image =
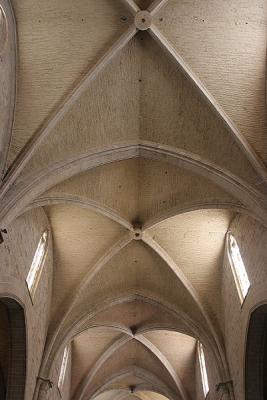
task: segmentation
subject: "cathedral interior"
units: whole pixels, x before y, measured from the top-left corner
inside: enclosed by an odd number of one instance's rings
[[[265,0],[0,0],[0,400],[267,400],[267,126],[266,89],[267,5]]]

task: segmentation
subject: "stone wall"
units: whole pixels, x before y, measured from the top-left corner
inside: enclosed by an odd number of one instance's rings
[[[196,400],[204,400],[204,395],[202,383],[200,368],[199,360],[198,356],[198,352],[196,350],[196,366],[195,377],[196,383],[195,381],[196,391],[195,389],[196,396]]]
[[[26,323],[27,347],[27,370],[25,400],[30,400],[32,399],[39,370],[46,338],[50,313],[50,307],[52,291],[52,236],[50,232],[47,253],[41,276],[34,298],[32,303],[25,281],[28,273],[40,238],[42,233],[49,225],[45,212],[41,208],[27,212],[18,218],[9,226],[5,227],[8,233],[4,235],[4,241],[0,246],[0,296],[11,297],[18,301],[24,308]]]
[[[242,257],[251,285],[248,293],[242,305],[240,301],[229,262],[227,252],[225,255],[223,270],[223,276],[222,295],[224,307],[224,331],[226,351],[230,369],[231,376],[233,380],[235,395],[236,400],[244,400],[244,386],[246,335],[251,312],[262,303],[267,303],[267,231],[260,223],[245,215],[238,215],[232,223],[230,228],[238,243]]]
[[[220,400],[221,393],[216,392],[216,386],[220,381],[218,372],[215,364],[214,359],[210,353],[205,347],[204,349],[205,361],[206,365],[209,387],[209,391],[206,398],[208,400]],[[198,350],[196,353],[196,370],[195,374],[196,380],[195,384],[196,390],[196,400],[205,400],[204,392],[202,382],[199,359],[198,354]]]
[[[68,360],[64,379],[61,391],[58,386],[59,379],[62,363],[63,356],[63,352],[58,356],[54,362],[50,372],[50,379],[52,383],[52,387],[50,388],[46,385],[44,385],[43,392],[42,394],[40,390],[39,400],[59,400],[61,399],[66,400],[70,400],[71,378],[71,357],[72,359],[71,350],[71,345],[69,351]]]

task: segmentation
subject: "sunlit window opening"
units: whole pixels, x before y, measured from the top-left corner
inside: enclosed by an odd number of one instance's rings
[[[198,353],[200,368],[204,395],[206,399],[206,397],[209,391],[209,386],[207,372],[205,360],[205,358],[203,346],[199,341],[198,343]]]
[[[61,393],[62,391],[62,390],[64,382],[66,371],[68,361],[69,353],[69,346],[65,347],[62,360],[60,372],[58,383],[58,388]]]
[[[31,297],[33,297],[37,288],[40,277],[42,271],[42,267],[44,263],[46,254],[48,239],[48,230],[45,230],[42,235],[40,239],[33,259],[26,281]]]
[[[230,233],[228,233],[228,253],[232,270],[237,288],[241,303],[243,303],[248,291],[250,286],[250,282],[243,262],[237,242],[233,235]]]

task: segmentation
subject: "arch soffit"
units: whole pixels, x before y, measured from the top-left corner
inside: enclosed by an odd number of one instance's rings
[[[128,233],[108,250],[89,271],[83,279],[75,291],[73,297],[70,296],[66,310],[58,326],[57,326],[53,337],[56,338],[60,331],[66,327],[67,319],[71,317],[71,313],[77,305],[83,294],[90,283],[101,269],[116,255],[133,240],[133,235]],[[177,278],[182,284],[193,300],[195,305],[206,322],[207,326],[212,334],[217,345],[221,350],[221,346],[216,331],[206,311],[198,294],[182,271],[174,261],[158,243],[156,243],[148,233],[144,233],[142,237],[143,241],[148,245],[150,249],[156,253],[174,273]]]
[[[142,329],[136,331],[135,335],[141,335],[147,332],[158,330],[168,330],[186,334],[200,340],[205,346],[211,350],[211,353],[218,370],[218,374],[224,379],[228,379],[229,373],[224,353],[221,352],[210,332],[203,327],[197,326],[191,318],[183,313],[173,309],[169,304],[161,300],[151,297],[153,296],[147,297],[142,294],[127,294],[127,295],[112,299],[107,300],[104,304],[100,305],[89,315],[85,315],[77,322],[67,329],[63,329],[61,333],[59,333],[57,337],[54,336],[48,345],[46,352],[44,355],[41,372],[44,376],[49,376],[49,372],[53,363],[57,356],[67,344],[72,341],[74,337],[91,328],[96,327],[104,327],[108,329],[115,329],[123,333],[131,336],[132,334],[127,327],[117,326],[114,324],[110,325],[96,324],[91,324],[91,322],[95,317],[103,312],[111,309],[115,306],[120,304],[127,303],[137,300],[146,303],[156,305],[160,310],[173,316],[177,321],[183,321],[183,323],[186,328],[182,331],[178,322],[178,325],[168,326],[165,324],[162,326],[154,324],[154,325],[143,326]]]
[[[170,163],[204,177],[217,185],[240,201],[251,212],[257,208],[257,217],[267,223],[267,212],[265,204],[265,195],[259,192],[249,184],[225,170],[193,154],[173,148],[169,146],[163,146],[153,143],[138,143],[114,146],[100,150],[96,152],[91,152],[77,159],[71,159],[48,168],[35,177],[31,176],[24,180],[18,181],[9,191],[3,199],[3,204],[1,216],[5,224],[17,216],[27,206],[43,193],[57,184],[80,173],[97,167],[101,165],[110,163],[139,157],[150,159],[154,159]]]
[[[129,232],[111,247],[96,263],[83,278],[74,293],[73,297],[69,297],[65,311],[62,318],[56,328],[52,337],[52,342],[56,339],[60,332],[66,325],[71,317],[72,310],[79,304],[79,300],[81,299],[83,294],[90,283],[101,269],[116,255],[133,240],[134,235]],[[156,252],[165,263],[174,273],[177,278],[182,284],[191,297],[203,318],[215,341],[218,348],[219,353],[224,354],[215,328],[208,315],[197,292],[186,277],[182,271],[165,250],[154,240],[148,232],[144,232],[141,239],[155,252]]]
[[[109,390],[109,386],[113,384],[119,383],[120,380],[124,378],[134,376],[141,379],[145,382],[136,386],[134,390],[135,392],[142,391],[152,391],[163,395],[170,399],[175,399],[175,394],[156,376],[152,373],[140,367],[133,365],[126,368],[117,372],[107,379],[103,384],[101,383],[94,391],[89,398],[93,400],[98,396],[103,393]],[[118,389],[125,390],[125,386],[120,388],[119,386]],[[88,399],[85,396],[83,400]]]
[[[133,231],[133,227],[131,223],[114,210],[102,204],[90,199],[85,199],[79,196],[74,196],[67,194],[61,194],[57,196],[50,195],[52,196],[41,197],[35,200],[26,207],[18,216],[34,208],[42,207],[61,204],[68,204],[86,209],[100,214],[119,224],[130,231]],[[149,219],[145,222],[142,231],[151,228],[165,220],[181,214],[188,213],[195,211],[207,209],[223,209],[245,214],[253,218],[262,223],[262,221],[251,211],[236,202],[214,202],[209,201],[201,203],[196,202],[194,203],[190,202],[188,206],[171,208],[164,211],[155,217]]]
[[[115,400],[123,400],[127,399],[128,395],[129,396],[133,399],[137,400],[141,400],[141,399],[138,394],[138,392],[134,394],[131,393],[131,394],[120,393],[117,397],[116,395]]]
[[[73,176],[53,187],[34,200],[29,206],[36,206],[41,200],[42,204],[67,201],[69,204],[93,207],[114,219],[114,213],[130,222],[140,213],[140,219],[144,223],[157,216],[159,212],[163,214],[175,208],[181,210],[201,206],[215,205],[219,203],[226,207],[237,206],[243,207],[240,202],[216,184],[192,172],[165,162],[139,157],[100,166]],[[118,200],[116,194],[110,197],[110,191],[114,191],[117,186],[120,194]],[[140,203],[140,198],[149,184],[149,190]],[[132,198],[131,207],[135,209],[129,213],[129,202]],[[160,189],[160,195],[157,201],[156,195]]]
[[[175,383],[177,389],[181,396],[182,400],[187,400],[187,396],[183,386],[180,378],[169,361],[167,359],[162,352],[146,338],[141,334],[133,334],[131,331],[123,337],[119,339],[114,343],[105,351],[104,351],[95,364],[90,370],[83,380],[82,384],[79,388],[79,391],[75,397],[75,400],[81,400],[83,395],[86,391],[90,383],[95,375],[102,367],[107,360],[121,347],[125,345],[130,341],[134,339],[141,343],[145,347],[155,356],[167,371]]]
[[[142,394],[147,393],[156,394],[160,395],[164,398],[168,399],[167,395],[163,392],[161,388],[153,386],[150,384],[140,384],[133,388],[133,393],[131,393],[129,389],[122,388],[114,389],[107,389],[105,392],[101,393],[95,397],[94,396],[94,400],[101,400],[101,396],[106,393],[113,392],[118,393],[116,397],[112,397],[116,400],[120,400],[129,399],[129,395],[131,399],[142,400],[144,400]]]
[[[142,400],[150,400],[152,395],[152,399],[153,397],[153,395],[158,395],[160,394],[148,391],[143,391],[145,392],[139,391],[137,392],[136,392],[134,396],[138,397],[137,398],[137,400],[139,399]],[[165,396],[161,395],[159,396],[162,396],[164,400]]]

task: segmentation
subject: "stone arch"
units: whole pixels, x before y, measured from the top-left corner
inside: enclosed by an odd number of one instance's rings
[[[242,207],[248,210],[267,226],[267,214],[264,199],[264,195],[257,190],[252,186],[230,172],[192,154],[170,146],[158,146],[158,144],[153,142],[130,143],[111,147],[105,147],[95,152],[89,152],[78,158],[71,158],[41,171],[37,176],[32,175],[24,178],[8,192],[3,201],[3,206],[1,210],[0,215],[5,226],[25,210],[24,209],[40,195],[54,186],[82,172],[115,162],[141,157],[166,162],[185,169],[194,173],[198,176],[204,177],[217,185],[242,203]],[[5,196],[3,188],[0,196]]]
[[[147,332],[162,329],[186,334],[200,340],[205,344],[210,351],[216,367],[216,371],[221,380],[225,381],[229,380],[229,373],[227,363],[222,349],[218,349],[217,345],[212,335],[202,327],[196,325],[192,319],[183,313],[173,309],[168,303],[159,298],[154,297],[148,293],[133,293],[135,294],[122,295],[116,298],[109,298],[104,304],[100,304],[89,314],[84,315],[77,321],[68,327],[64,326],[64,333],[57,332],[57,337],[54,337],[54,340],[47,344],[47,348],[43,358],[42,365],[40,370],[42,375],[50,379],[49,376],[52,365],[58,354],[63,350],[66,345],[72,341],[74,337],[93,327],[101,327],[105,326],[106,328],[117,329],[124,333],[130,334],[125,328],[120,326],[116,327],[114,323],[110,326],[94,323],[90,324],[94,317],[106,310],[110,310],[114,306],[132,301],[138,300],[144,303],[152,304],[158,307],[163,312],[169,313],[177,320],[183,321],[184,329],[182,329],[175,324],[173,325],[153,325],[144,326],[141,330],[137,330],[135,334],[143,334]],[[39,391],[39,387],[36,387],[36,394]]]
[[[251,314],[248,327],[247,336],[245,358],[245,400],[267,400],[267,383],[266,379],[267,371],[267,304],[265,303],[257,307]]]

